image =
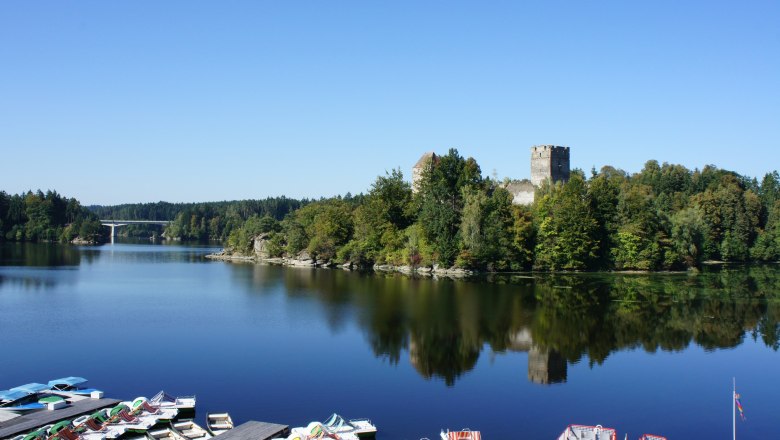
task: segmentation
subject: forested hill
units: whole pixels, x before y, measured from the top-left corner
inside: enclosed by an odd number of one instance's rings
[[[284,197],[277,197],[258,200],[228,201],[196,203],[170,203],[166,202],[127,204],[108,206],[89,206],[90,210],[102,219],[141,220],[167,220],[173,222],[166,228],[165,237],[189,240],[222,240],[227,238],[233,230],[243,225],[246,220],[253,216],[267,216],[280,221],[289,213],[308,203],[308,200],[297,200]],[[119,232],[132,234],[136,232],[145,235],[147,227],[140,225],[130,225]]]
[[[760,181],[709,165],[700,170],[690,170],[682,166],[648,161],[640,172],[632,174],[609,166],[586,173],[575,169],[567,183],[545,184],[538,189],[532,206],[514,206],[504,183],[483,177],[476,160],[463,158],[453,149],[428,168],[415,194],[399,169],[377,179],[367,195],[358,200],[328,199],[307,204],[280,221],[254,216],[229,236],[228,247],[235,253],[252,253],[252,238],[265,233],[267,252],[272,256],[298,257],[303,251],[316,260],[369,266],[375,264],[456,267],[490,270],[669,270],[696,266],[706,260],[741,261],[780,261],[780,177],[776,171],[765,175]]]
[[[55,191],[50,190],[45,193],[40,190],[36,192],[29,191],[22,194],[12,195],[0,190],[0,241],[55,242],[59,241],[68,242],[78,238],[82,241],[95,243],[104,240],[106,233],[101,226],[97,216],[82,206],[79,201],[74,198],[67,198],[62,196]]]

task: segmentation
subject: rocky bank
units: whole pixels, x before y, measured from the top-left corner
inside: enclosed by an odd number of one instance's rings
[[[325,268],[336,268],[346,270],[372,270],[376,272],[396,272],[411,276],[430,276],[460,278],[471,276],[477,273],[473,271],[457,267],[445,268],[438,265],[428,266],[411,266],[407,265],[401,266],[377,264],[370,266],[359,266],[351,262],[341,263],[336,263],[330,260],[315,259],[305,250],[293,257],[288,256],[280,257],[271,257],[267,250],[267,236],[263,234],[254,239],[252,256],[236,253],[229,249],[224,249],[218,253],[207,255],[206,258],[215,260],[272,264],[285,266],[298,267]]]

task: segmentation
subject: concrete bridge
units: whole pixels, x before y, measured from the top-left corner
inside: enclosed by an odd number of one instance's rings
[[[111,228],[111,237],[116,237],[116,228],[129,225],[136,224],[147,224],[168,225],[171,221],[145,220],[116,220],[110,219],[112,220],[99,220],[103,226],[107,226]]]

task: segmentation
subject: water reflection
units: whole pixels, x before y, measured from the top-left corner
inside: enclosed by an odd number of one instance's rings
[[[287,294],[294,298],[314,298],[320,305],[329,325],[336,330],[355,317],[375,355],[396,364],[406,356],[413,367],[425,378],[438,378],[450,385],[473,368],[486,347],[493,353],[524,352],[528,355],[528,380],[540,384],[566,383],[568,365],[587,358],[591,366],[602,364],[616,351],[641,348],[647,352],[685,350],[692,343],[711,351],[736,347],[750,336],[777,351],[780,345],[780,274],[775,266],[710,268],[699,274],[663,274],[659,275],[593,274],[516,276],[494,276],[487,280],[454,281],[450,280],[412,279],[398,275],[384,275],[261,266],[236,266],[236,270],[252,270],[251,284],[254,291],[265,291],[277,282],[283,283]]]
[[[78,266],[81,261],[81,255],[78,248],[73,246],[56,244],[12,243],[0,243],[0,266],[54,267],[73,266]]]
[[[20,243],[0,243],[0,287],[7,285],[24,290],[44,290],[51,289],[61,284],[68,284],[74,281],[80,266],[93,264],[101,259],[114,263],[154,264],[175,262],[186,263],[205,263],[204,254],[218,250],[214,247],[202,246],[187,246],[179,243],[153,246],[146,244],[126,243],[95,246],[77,246],[58,244]],[[63,275],[62,269],[74,271],[73,275]],[[176,246],[176,252],[169,251],[172,246]]]

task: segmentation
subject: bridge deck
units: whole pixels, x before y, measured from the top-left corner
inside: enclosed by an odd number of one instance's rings
[[[161,220],[123,220],[105,219],[101,219],[100,222],[104,224],[159,224],[166,225],[172,222],[171,221]]]

